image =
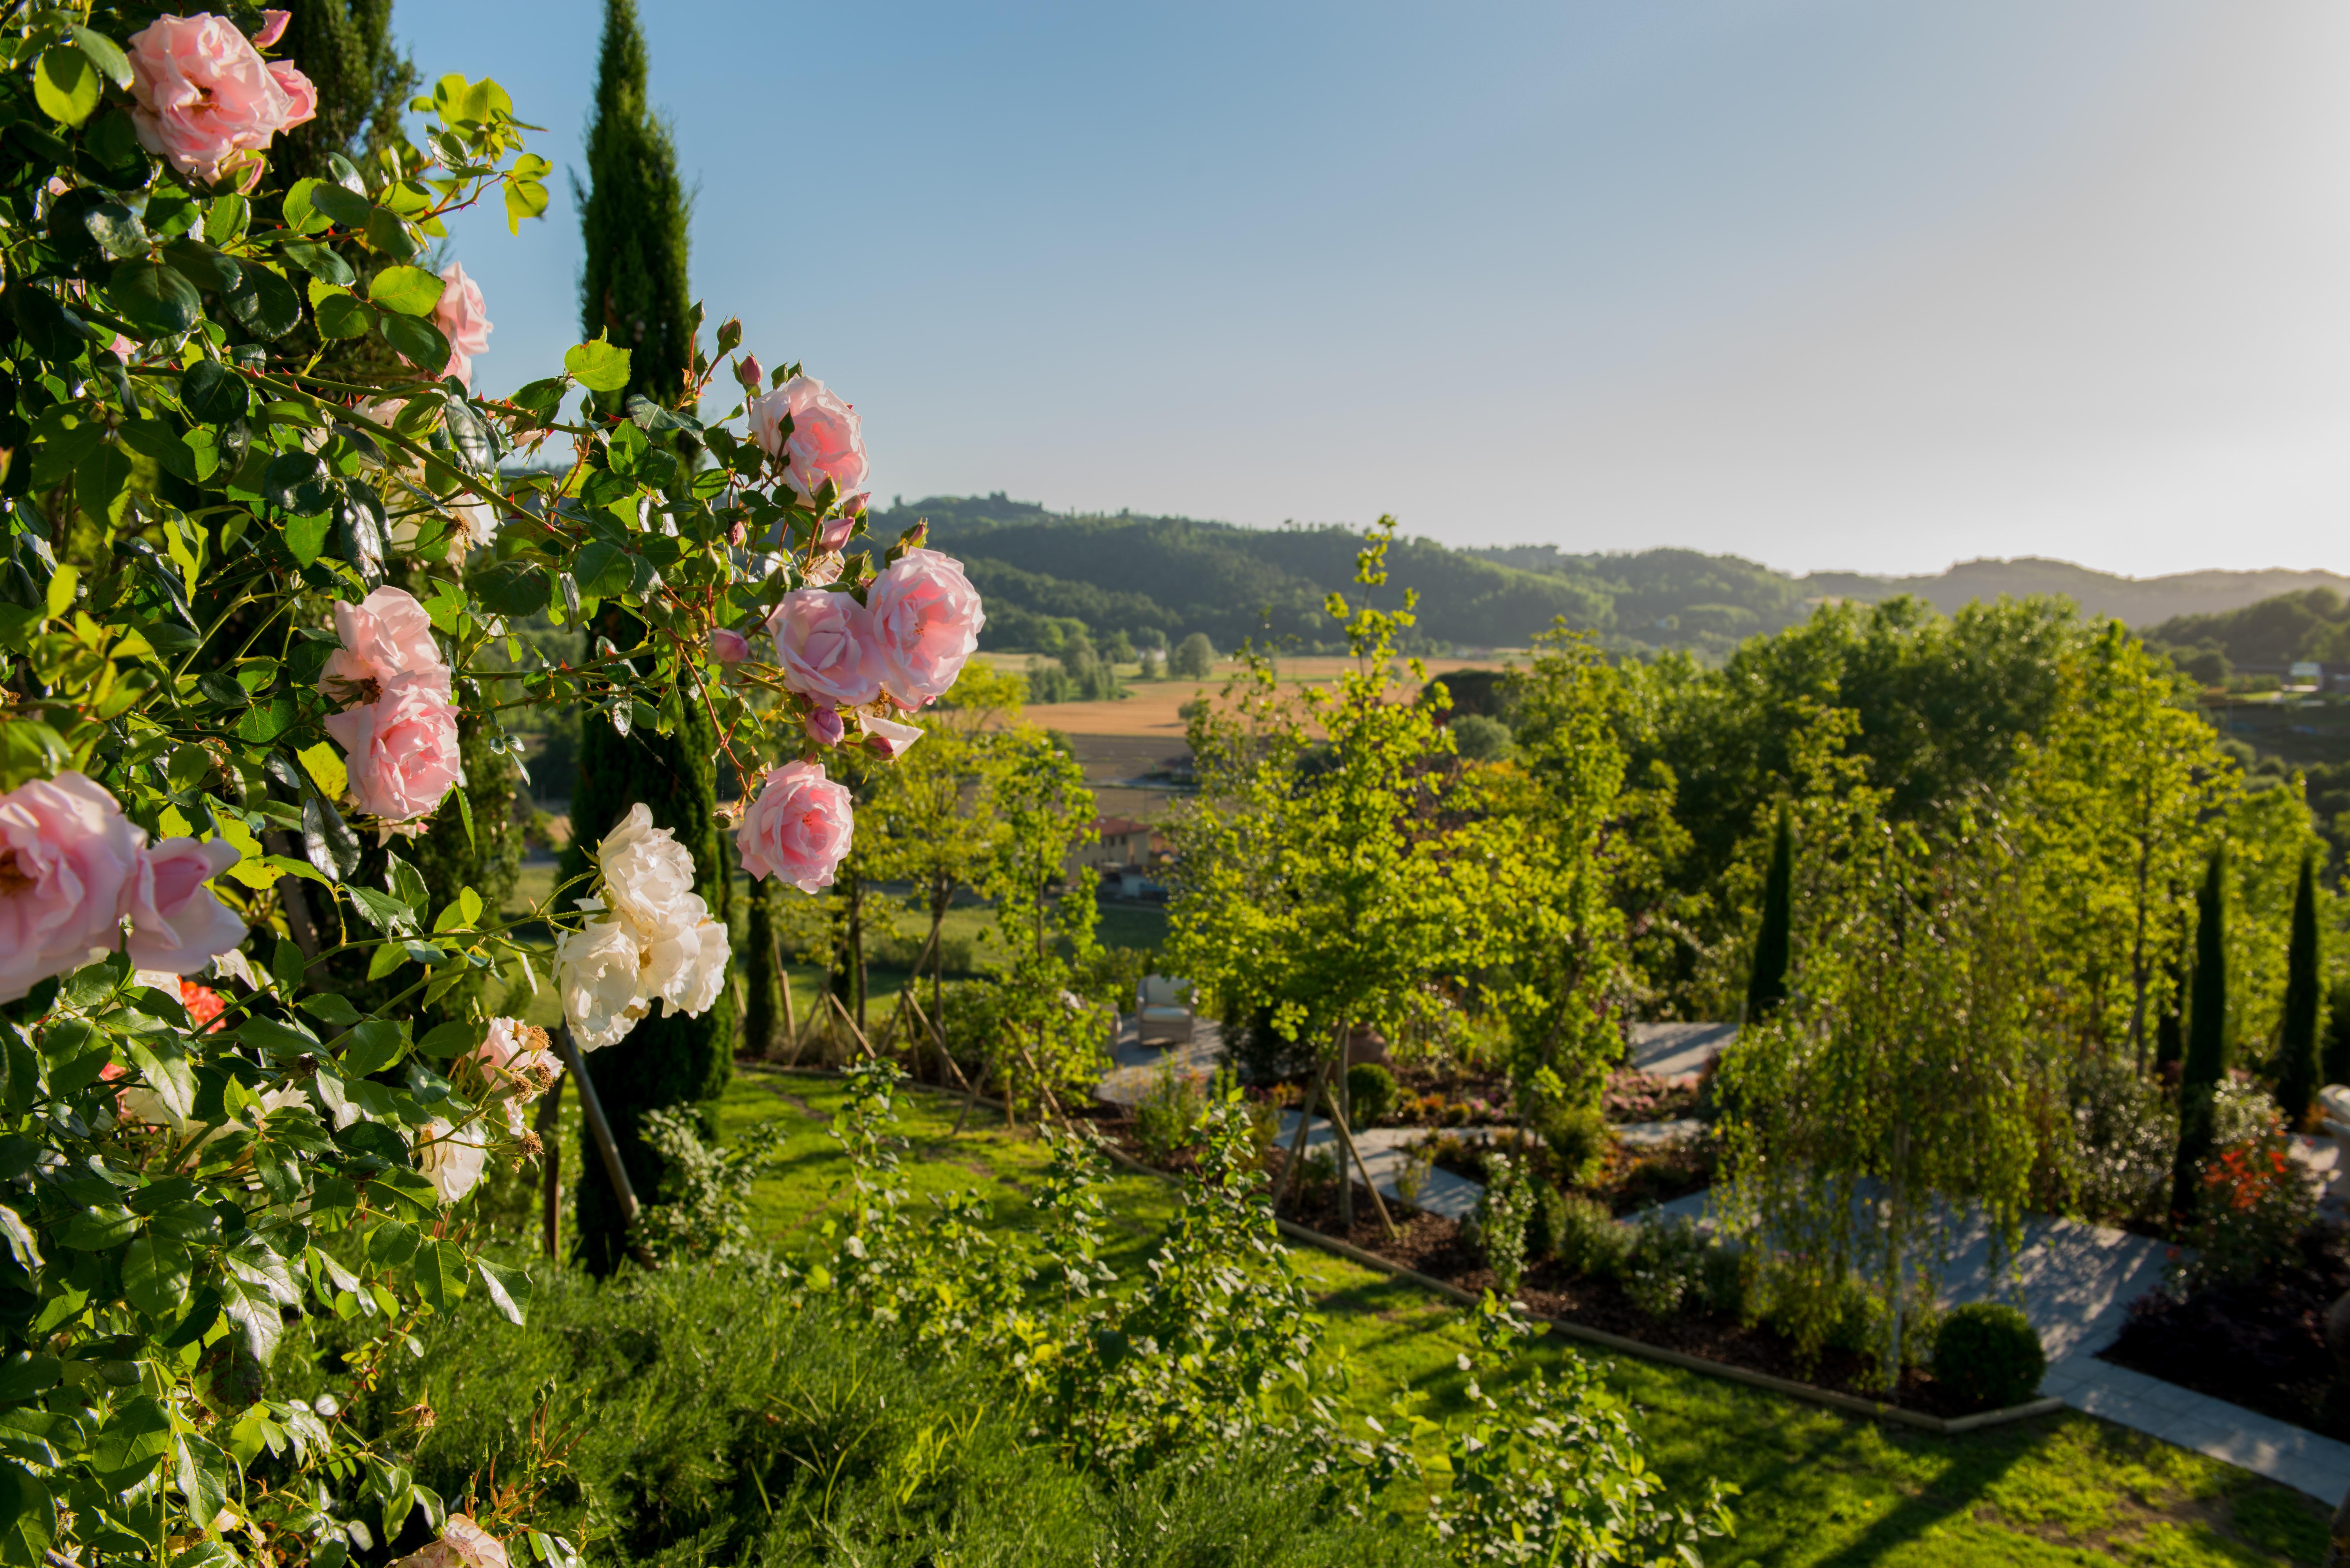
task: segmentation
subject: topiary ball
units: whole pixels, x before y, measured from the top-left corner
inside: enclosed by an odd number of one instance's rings
[[[1947,1314],[1935,1338],[1933,1360],[1934,1376],[1972,1409],[1993,1409],[2022,1404],[2037,1391],[2047,1364],[2038,1335],[2022,1312],[2010,1305],[1983,1301],[1960,1307]]]
[[[1391,1073],[1385,1067],[1374,1063],[1359,1063],[1347,1069],[1347,1089],[1353,1125],[1365,1127],[1376,1125],[1394,1113],[1399,1098],[1399,1085]]]

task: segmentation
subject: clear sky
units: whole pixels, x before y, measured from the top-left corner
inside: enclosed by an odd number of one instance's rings
[[[694,286],[770,364],[796,358],[859,408],[881,497],[1002,491],[1057,508],[1171,513],[1263,524],[1399,517],[1407,531],[1460,544],[1547,542],[1575,551],[1688,545],[1800,570],[1932,571],[1972,556],[2051,555],[2137,576],[2205,566],[2350,566],[2350,8],[2334,0],[1695,0],[1461,4],[786,3],[642,0],[653,86],[691,186]],[[448,69],[499,78],[558,170],[578,170],[601,7],[588,0],[398,0],[394,21],[428,81]],[[548,218],[510,239],[500,218],[461,223],[454,244],[498,323],[481,384],[498,391],[546,372],[577,337],[577,222],[560,175]]]

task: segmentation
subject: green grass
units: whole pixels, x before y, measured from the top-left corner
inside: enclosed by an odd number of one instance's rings
[[[2245,1472],[2072,1412],[1950,1439],[1887,1427],[1730,1382],[1628,1357],[1597,1356],[1596,1361],[1644,1411],[1651,1459],[1669,1480],[1685,1486],[1711,1474],[1739,1486],[1737,1538],[1709,1552],[1709,1563],[1844,1568],[1877,1563],[1940,1568],[2114,1561],[2178,1567],[2318,1561],[2325,1544],[2325,1510]],[[1409,1388],[1446,1403],[1459,1392],[1453,1356],[1471,1343],[1453,1307],[1420,1290],[1323,1252],[1302,1249],[1297,1259],[1327,1315],[1327,1345],[1348,1358],[1364,1407],[1382,1408],[1392,1393]],[[755,1189],[754,1221],[773,1244],[790,1251],[807,1243],[846,1166],[823,1127],[842,1099],[838,1081],[822,1075],[743,1070],[721,1108],[726,1132],[781,1117],[790,1128],[785,1163]],[[994,1200],[999,1227],[1029,1224],[1025,1199],[1045,1166],[1041,1144],[981,1109],[961,1137],[951,1133],[957,1103],[917,1093],[904,1121],[907,1184],[918,1197],[976,1187]],[[1109,1261],[1124,1274],[1139,1268],[1173,1210],[1172,1189],[1155,1179],[1128,1174],[1114,1182],[1113,1205],[1125,1240]],[[1540,1355],[1571,1355],[1561,1342],[1545,1341]]]

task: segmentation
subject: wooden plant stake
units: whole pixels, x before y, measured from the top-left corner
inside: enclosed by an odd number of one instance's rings
[[[941,1087],[946,1071],[951,1071],[964,1092],[964,1105],[953,1129],[954,1134],[960,1134],[971,1111],[976,1104],[977,1090],[975,1083],[965,1075],[946,1047],[941,1027],[928,1016],[910,989],[902,994],[916,1018],[931,1038],[941,1064]]]
[[[1364,1158],[1352,1137],[1346,1121],[1334,1103],[1329,1108],[1329,1114],[1338,1137],[1362,1177],[1381,1222],[1390,1239],[1395,1239],[1399,1233]]]
[[[579,1086],[584,1116],[622,1210],[624,1228],[633,1228],[641,1209],[618,1149],[603,1109],[567,1024],[555,1033],[555,1049]]]
[[[879,1060],[878,1056],[863,1032],[858,1025],[836,995],[827,991],[827,998],[841,1023],[845,1024],[865,1056],[869,1060]]]
[[[1310,1131],[1310,1123],[1323,1086],[1330,1069],[1330,1064],[1326,1060],[1318,1065],[1301,1106],[1300,1124],[1290,1148],[1275,1205],[1277,1210],[1286,1201],[1301,1179],[1304,1149]]]
[[[795,1064],[800,1051],[799,1028],[795,1016],[791,978],[787,969],[782,975],[782,986],[785,1037],[790,1048],[789,1064]]]

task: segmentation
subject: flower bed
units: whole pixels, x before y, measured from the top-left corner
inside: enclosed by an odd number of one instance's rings
[[[2334,1369],[2324,1338],[2326,1310],[2350,1287],[2350,1237],[2338,1226],[2323,1224],[2302,1233],[2297,1260],[2253,1282],[2208,1284],[2179,1298],[2159,1292],[2137,1303],[2122,1333],[2100,1358],[2262,1414],[2340,1438],[2350,1434],[2323,1424],[2320,1408]]]
[[[1618,1144],[1607,1149],[1605,1166],[1596,1182],[1569,1188],[1604,1202],[1612,1213],[1624,1215],[1702,1191],[1712,1184],[1719,1153],[1711,1138],[1702,1137],[1683,1143],[1648,1148],[1636,1148]],[[1434,1167],[1482,1185],[1486,1181],[1484,1157],[1489,1143],[1438,1133],[1429,1139]],[[1534,1153],[1538,1167],[1547,1167],[1547,1155],[1538,1149]],[[1517,1147],[1505,1137],[1505,1147]]]

